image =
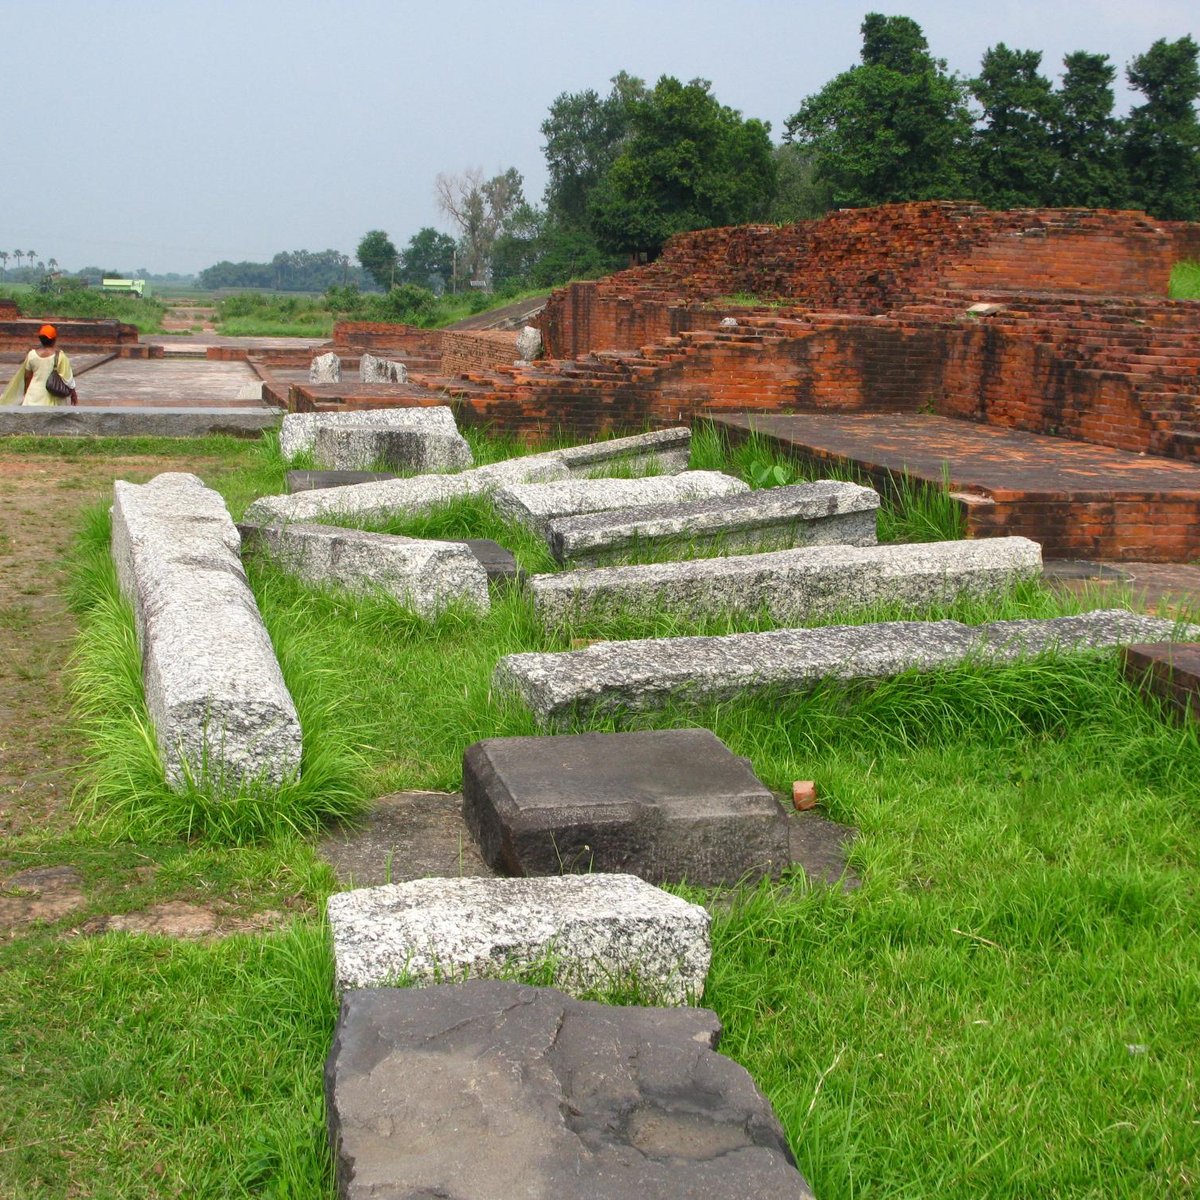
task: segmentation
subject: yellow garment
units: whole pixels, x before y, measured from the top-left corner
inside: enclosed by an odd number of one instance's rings
[[[45,358],[35,350],[30,350],[0,398],[0,404],[20,403],[27,406],[53,406],[69,404],[69,397],[57,397],[46,390],[46,381],[56,365],[62,378],[73,388],[74,378],[69,359],[65,352],[57,350]],[[32,371],[32,377],[22,400],[18,399],[21,395],[26,371]]]

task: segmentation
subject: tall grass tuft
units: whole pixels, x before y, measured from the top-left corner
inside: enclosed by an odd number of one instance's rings
[[[88,514],[73,561],[69,591],[71,603],[80,615],[80,632],[71,661],[71,692],[76,718],[86,738],[86,773],[75,799],[88,820],[109,836],[157,841],[183,838],[237,845],[260,839],[312,834],[323,821],[351,818],[361,811],[365,798],[361,783],[362,755],[347,736],[320,676],[289,644],[275,647],[299,715],[304,739],[300,776],[276,786],[257,781],[218,791],[206,778],[187,777],[178,789],[168,782],[143,693],[141,655],[135,635],[132,612],[120,592],[108,551],[109,521],[107,510],[99,508]]]

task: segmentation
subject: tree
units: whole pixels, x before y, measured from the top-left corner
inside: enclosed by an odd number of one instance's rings
[[[908,17],[871,13],[863,20],[861,63],[840,74],[807,100],[785,124],[785,142],[793,143],[812,160],[814,181],[828,186],[833,204],[863,206],[895,201],[961,197],[970,193],[968,152],[971,128],[964,83],[947,73],[945,61],[932,57],[920,26]]]
[[[458,174],[438,174],[435,186],[438,206],[460,231],[460,274],[470,280],[487,282],[492,249],[497,238],[506,232],[511,218],[525,205],[522,176],[513,168],[485,180],[481,169],[473,168]]]
[[[1002,42],[984,53],[979,76],[970,83],[971,91],[982,107],[982,124],[973,140],[978,200],[991,207],[1001,209],[1053,204],[1058,170],[1058,156],[1052,143],[1052,132],[1059,123],[1058,100],[1048,79],[1039,74],[1041,52],[1010,49]]]
[[[552,103],[548,117],[539,128],[546,139],[543,149],[547,163],[548,179],[545,195],[546,210],[551,222],[574,228],[588,228],[588,200],[591,193],[602,181],[615,160],[629,131],[631,107],[634,100],[645,98],[647,91],[644,81],[623,71],[611,80],[613,86],[608,96],[602,98],[592,88],[576,94],[562,93]]]
[[[773,223],[786,224],[817,218],[833,207],[832,185],[818,176],[817,161],[813,153],[794,144],[785,144],[774,149],[777,171],[777,186],[767,218]]]
[[[0,275],[6,272],[7,263],[10,257],[9,253],[6,251],[0,251]]]
[[[456,245],[454,238],[431,227],[424,227],[414,234],[400,256],[400,265],[396,276],[399,281],[416,285],[428,289],[432,287],[439,291],[444,289],[452,278]],[[440,280],[440,284],[435,286],[432,279]]]
[[[20,250],[14,250],[13,255],[17,262],[17,268],[19,271],[21,261],[24,256],[24,251]]]
[[[1133,109],[1128,119],[1124,153],[1133,202],[1161,220],[1200,220],[1200,124],[1197,120],[1196,101],[1200,93],[1200,68],[1196,65],[1200,48],[1189,35],[1172,42],[1161,39],[1131,61],[1126,72],[1129,84],[1147,98],[1145,103]]]
[[[1079,51],[1064,57],[1065,72],[1058,93],[1057,119],[1051,134],[1051,144],[1056,155],[1057,176],[1053,189],[1053,202],[1056,206],[1119,207],[1124,201],[1125,188],[1118,136],[1118,123],[1112,115],[1114,104],[1112,86],[1116,71],[1105,55]]]
[[[385,290],[389,289],[394,283],[398,257],[397,250],[387,233],[381,230],[371,230],[360,240],[356,253],[358,260],[377,285]]]
[[[651,93],[630,103],[630,136],[602,182],[590,195],[589,216],[603,247],[616,251],[656,253],[671,234],[687,230],[753,221],[765,217],[775,188],[775,166],[767,123],[754,119],[743,119],[737,111],[721,105],[711,93],[709,81],[696,79],[685,85],[672,77],[662,76]]]

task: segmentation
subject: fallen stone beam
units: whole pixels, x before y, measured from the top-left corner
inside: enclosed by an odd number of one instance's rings
[[[1126,647],[1123,654],[1123,669],[1126,677],[1142,689],[1158,696],[1181,714],[1200,722],[1200,643],[1168,643],[1164,644],[1139,644]]]
[[[346,991],[325,1072],[326,1107],[339,1196],[347,1200],[389,1197],[454,1197],[489,1200],[535,1197],[559,1200],[748,1200],[813,1200],[813,1194],[797,1170],[782,1127],[746,1070],[715,1050],[722,1029],[715,1014],[705,1009],[612,1006],[573,999],[557,991],[498,980],[475,980],[444,987]]]
[[[247,508],[244,520],[256,524],[273,524],[292,521],[369,523],[423,512],[460,497],[490,494],[509,483],[530,481],[563,480],[566,476],[566,466],[552,453],[511,459],[454,474],[418,476],[404,479],[389,479],[347,486],[311,490],[297,494],[262,497]]]
[[[798,623],[886,603],[919,606],[996,593],[1041,573],[1041,553],[1038,544],[1020,536],[987,539],[861,547],[820,546],[756,554],[586,569],[534,576],[529,585],[537,616],[546,628],[563,627],[576,621],[642,609],[692,619],[724,611],[749,614],[764,612],[778,623]]]
[[[257,526],[240,524],[246,550],[265,552],[287,572],[310,584],[333,586],[360,593],[384,590],[422,617],[433,617],[453,603],[463,603],[483,613],[490,608],[487,571],[476,555],[463,543],[407,538],[317,524],[298,523],[270,526]]]
[[[514,654],[499,660],[492,679],[496,690],[513,692],[531,709],[543,727],[562,727],[577,715],[656,710],[678,703],[704,704],[757,694],[777,695],[805,690],[823,679],[881,679],[909,671],[924,672],[954,667],[968,661],[1007,662],[1045,652],[1069,653],[1179,637],[1175,622],[1119,610],[1103,610],[1076,616],[1037,620],[1000,621],[972,627],[953,621],[876,623],[702,637],[669,638],[599,643],[575,652]],[[1194,627],[1183,637],[1200,637],[1200,628]]]
[[[710,959],[709,915],[702,906],[689,903],[629,874],[595,874],[526,879],[447,878],[425,879],[334,894],[328,901],[337,990],[411,983],[455,983],[466,978],[550,968],[556,986],[572,993],[634,987],[647,1003],[683,1004],[702,996]]]
[[[820,481],[754,491],[732,496],[554,518],[547,523],[547,541],[558,562],[590,566],[618,561],[642,551],[717,549],[725,553],[755,552],[822,544],[867,546],[876,544],[876,515],[881,500],[873,489],[836,481]]]
[[[491,738],[474,744],[465,751],[463,769],[463,817],[489,867],[513,876],[540,876],[570,873],[628,872],[654,884],[684,881],[701,886],[715,886],[776,875],[789,864],[788,820],[776,798],[757,778],[746,760],[735,755],[708,729],[678,729],[540,737]]]
[[[314,463],[321,470],[368,470],[377,463],[392,470],[423,472],[444,472],[461,470],[473,464],[473,454],[467,441],[459,433],[417,428],[381,428],[363,425],[347,424],[335,427],[317,427],[313,452]]]
[[[615,468],[636,470],[654,469],[665,475],[674,474],[687,470],[690,459],[691,430],[685,426],[579,445],[558,451],[573,478],[600,475]]]
[[[276,784],[300,772],[302,729],[241,563],[239,535],[220,496],[192,474],[166,473],[143,485],[116,481],[112,514],[112,551],[122,592],[132,604],[142,657],[146,701],[170,783],[179,789],[190,778],[215,791],[231,791],[246,783]]]
[[[738,494],[750,490],[745,482],[720,472],[712,471],[686,471],[672,476],[655,476],[631,479],[565,479],[557,482],[515,483],[498,489],[494,497],[497,510],[546,537],[548,522],[553,518],[579,514]]]
[[[318,429],[354,426],[382,429],[418,429],[433,433],[458,434],[458,429],[451,409],[447,406],[426,407],[371,409],[337,413],[295,413],[284,416],[280,429],[280,452],[285,461],[290,461],[300,453],[313,450]]]

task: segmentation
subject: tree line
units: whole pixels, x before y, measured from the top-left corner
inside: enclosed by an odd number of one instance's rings
[[[864,17],[860,60],[803,101],[784,124],[782,145],[772,145],[769,124],[720,104],[706,80],[661,77],[653,87],[622,71],[604,96],[591,89],[557,96],[541,126],[549,180],[540,206],[527,202],[516,169],[486,179],[479,170],[437,177],[437,201],[457,237],[426,227],[399,251],[384,230],[372,230],[359,245],[357,258],[379,286],[509,288],[550,286],[655,256],[670,235],[695,228],[762,221],[783,223],[815,217],[834,208],[928,199],[969,199],[992,208],[1045,207],[1138,208],[1160,219],[1200,220],[1200,48],[1191,37],[1157,41],[1125,66],[1125,79],[1141,99],[1124,119],[1115,115],[1116,68],[1106,55],[1080,51],[1066,55],[1057,87],[1042,71],[1042,53],[998,44],[985,51],[977,75],[963,78],[932,54],[922,29],[912,18],[871,13]]]

